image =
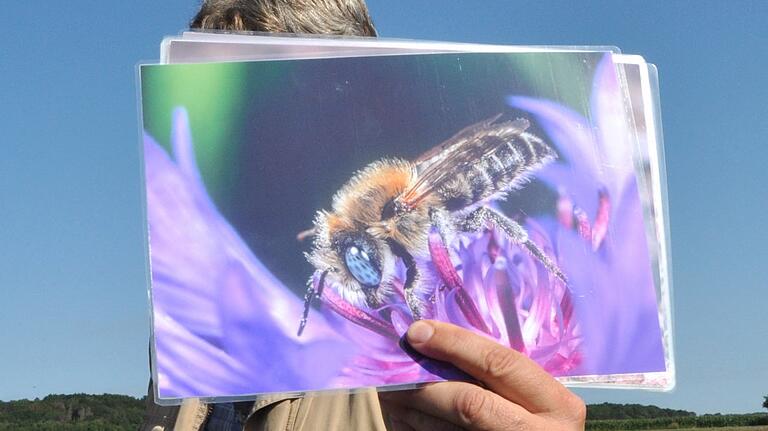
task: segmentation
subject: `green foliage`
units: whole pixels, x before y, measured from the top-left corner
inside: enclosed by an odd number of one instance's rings
[[[588,405],[586,430],[641,430],[691,428],[708,428],[732,426],[751,426],[768,425],[768,415],[764,414],[731,415],[711,414],[698,416],[692,411],[665,409],[654,406],[646,406],[635,404],[622,404],[602,403],[604,404]]]
[[[612,420],[588,420],[585,430],[641,430],[664,429],[691,428],[742,427],[768,425],[768,414],[756,414],[732,415],[711,414],[698,416],[668,417],[658,418]]]
[[[74,394],[72,395],[50,395],[41,400],[21,400],[6,402],[0,402],[0,431],[13,430],[33,430],[42,431],[55,430],[72,431],[101,430],[112,431],[137,429],[143,418],[145,407],[145,400],[128,396],[107,394],[101,395]]]
[[[589,405],[587,411],[587,420],[628,419],[658,418],[677,417],[684,417],[695,416],[694,412],[661,408],[656,406],[648,406],[636,404],[625,404],[604,403]]]
[[[142,422],[146,400],[127,396],[106,394],[100,395],[74,394],[72,395],[50,395],[41,400],[20,400],[0,403],[0,431],[23,430],[46,431],[116,431],[137,429]],[[586,430],[637,430],[753,426],[768,425],[768,414],[727,415],[715,414],[697,416],[693,412],[632,404],[616,404],[605,403],[588,406]],[[764,408],[768,402],[768,396],[765,397]]]
[[[764,400],[762,406],[763,407],[767,409],[768,409],[768,395],[766,395],[765,397],[764,395]]]

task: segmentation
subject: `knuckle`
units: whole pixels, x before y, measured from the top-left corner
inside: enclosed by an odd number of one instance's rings
[[[493,379],[498,379],[507,376],[513,372],[518,362],[518,358],[514,355],[512,351],[505,348],[492,348],[484,355],[483,364],[483,371],[486,378]]]
[[[579,397],[575,395],[572,395],[571,407],[570,408],[574,422],[581,426],[585,425],[587,414],[587,409],[585,404],[583,400]]]
[[[478,423],[484,415],[485,415],[491,401],[485,393],[485,391],[478,388],[477,390],[466,391],[457,397],[455,408],[462,420],[468,425]]]
[[[563,406],[562,414],[564,419],[580,426],[582,426],[586,423],[587,409],[585,403],[581,398],[569,391],[564,393],[560,406]]]

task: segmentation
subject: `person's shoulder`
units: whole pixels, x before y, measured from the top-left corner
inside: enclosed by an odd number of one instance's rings
[[[321,429],[346,430],[362,430],[383,431],[387,429],[376,390],[371,389],[361,391],[351,392],[341,392],[322,394],[314,394],[299,398],[293,398],[275,399],[262,405],[257,401],[258,406],[247,420],[244,429],[249,430],[277,430],[304,431]]]

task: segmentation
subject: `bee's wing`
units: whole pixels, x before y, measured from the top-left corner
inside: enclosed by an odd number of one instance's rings
[[[448,139],[437,145],[419,156],[414,162],[417,165],[426,163],[435,158],[448,149],[454,146],[463,144],[469,139],[476,135],[483,130],[486,130],[502,116],[502,114],[498,114],[490,118],[468,126],[458,132]],[[524,129],[527,128],[527,120],[517,120],[526,122]]]
[[[420,156],[415,162],[418,176],[418,180],[400,196],[405,205],[414,206],[425,197],[456,177],[457,173],[466,172],[476,163],[486,156],[492,155],[501,149],[506,148],[512,140],[524,133],[529,126],[529,122],[525,119],[497,122],[501,114],[466,127],[452,137]]]

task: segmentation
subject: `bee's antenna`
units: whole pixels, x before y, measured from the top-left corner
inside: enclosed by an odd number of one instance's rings
[[[311,305],[312,300],[316,297],[321,297],[325,282],[325,278],[329,270],[325,270],[321,275],[317,292],[315,291],[312,279],[308,280],[307,287],[304,298],[304,308],[298,331],[296,336],[301,336],[306,326]]]
[[[314,228],[310,228],[312,229],[307,229],[298,233],[296,237],[296,239],[300,242],[305,240],[306,238],[314,236],[316,233],[316,229]]]

